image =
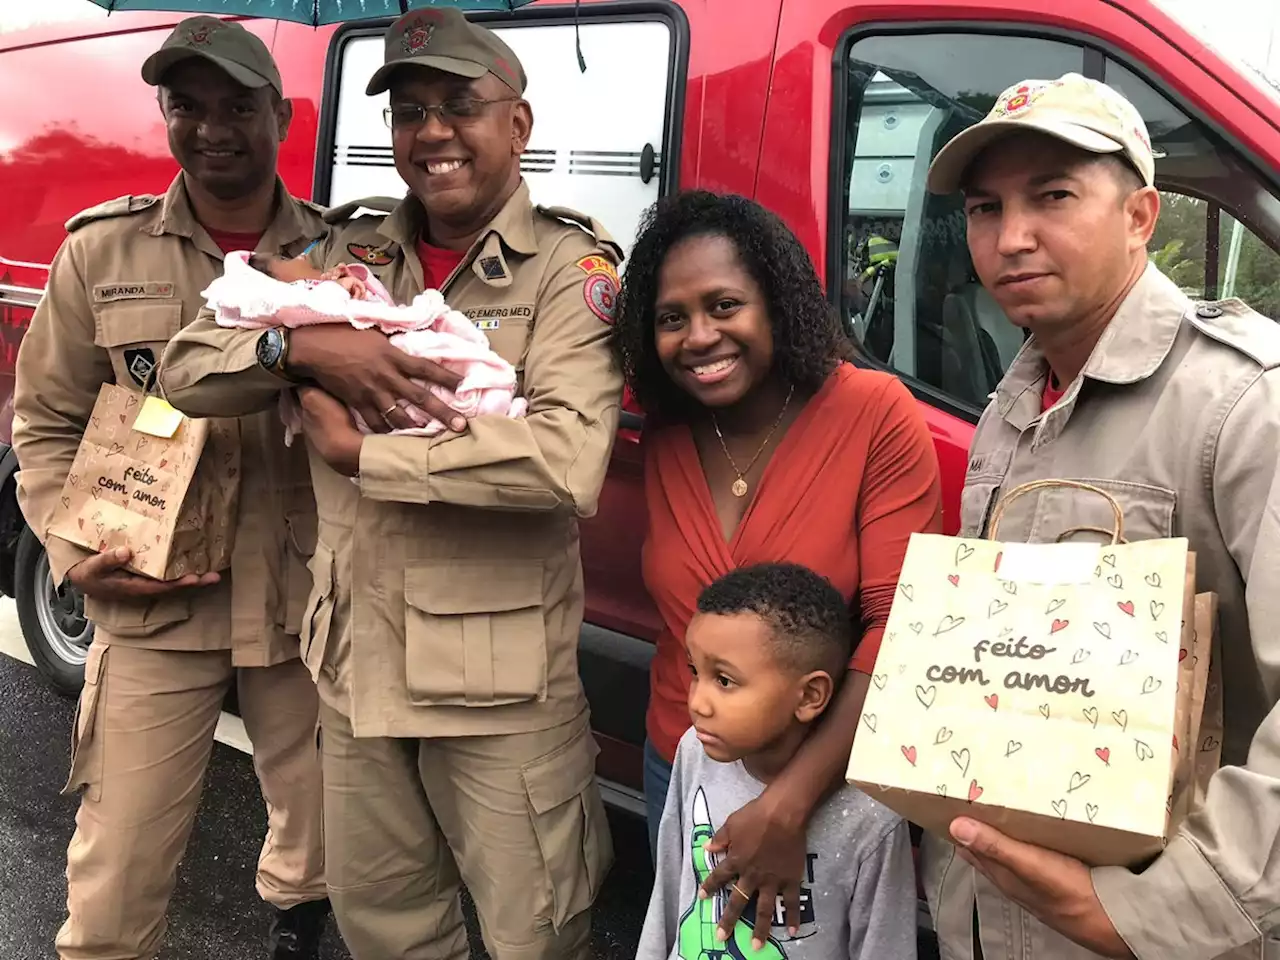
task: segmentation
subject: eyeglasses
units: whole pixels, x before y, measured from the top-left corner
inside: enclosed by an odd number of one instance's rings
[[[429,115],[435,113],[443,123],[450,125],[465,124],[478,118],[490,104],[516,101],[516,96],[498,99],[455,98],[433,105],[425,105],[414,103],[394,104],[385,108],[383,112],[385,123],[392,129],[405,129],[421,127],[426,121]]]

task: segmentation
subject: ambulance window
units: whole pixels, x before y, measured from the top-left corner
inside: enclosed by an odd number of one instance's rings
[[[849,49],[846,77],[847,109],[843,150],[844,224],[840,262],[844,269],[840,300],[844,318],[868,355],[905,376],[946,405],[970,416],[980,411],[1023,341],[1022,331],[1011,324],[977,281],[966,245],[963,207],[960,196],[935,196],[924,190],[925,176],[933,157],[951,137],[986,114],[1004,89],[1020,79],[1058,76],[1083,69],[1083,48],[1066,43],[1022,36],[949,33],[932,35],[880,35],[856,40]]]
[[[1280,320],[1280,210],[1274,184],[1268,184],[1216,136],[1125,65],[1107,59],[1103,79],[1124,94],[1142,113],[1157,153],[1157,183],[1163,199],[1161,212],[1149,257],[1192,298],[1213,300],[1237,296],[1264,315]]]
[[[1027,78],[1050,79],[1075,70],[1108,82],[1131,100],[1143,115],[1159,155],[1155,171],[1164,206],[1150,250],[1151,259],[1193,298],[1216,299],[1237,295],[1263,314],[1280,320],[1280,196],[1274,183],[1243,159],[1235,149],[1131,67],[1091,50],[1086,62],[1085,48],[1061,41],[1000,34],[869,35],[850,44],[844,80],[846,107],[843,142],[838,145],[843,227],[832,273],[843,281],[837,295],[847,325],[870,357],[901,374],[937,404],[974,419],[1025,340],[977,281],[967,249],[961,197],[930,195],[923,186],[930,161],[951,137],[983,116],[1006,86]]]
[[[518,15],[484,22],[498,33],[518,55],[529,79],[526,94],[536,116],[531,141],[520,163],[535,204],[570,207],[596,217],[629,253],[642,212],[674,183],[678,169],[673,139],[680,128],[675,116],[683,80],[684,41],[671,21],[655,13],[619,13],[606,3],[581,10],[580,39],[586,72],[579,70],[573,16]],[[403,197],[406,188],[394,168],[390,135],[382,116],[387,96],[365,97],[366,81],[383,61],[383,30],[357,26],[338,32],[329,55],[330,86],[325,93],[326,108],[337,112],[322,126],[320,156],[330,161],[316,173],[316,200],[333,205],[368,196]]]

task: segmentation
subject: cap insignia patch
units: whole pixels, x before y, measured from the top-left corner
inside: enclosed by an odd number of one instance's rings
[[[411,55],[418,54],[428,46],[435,28],[433,24],[423,19],[418,19],[407,24],[401,38],[401,46],[405,53]]]

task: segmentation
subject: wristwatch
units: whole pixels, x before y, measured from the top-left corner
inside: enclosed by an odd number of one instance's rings
[[[290,379],[286,368],[288,352],[288,337],[286,329],[281,327],[274,327],[263,332],[257,341],[256,355],[258,363],[265,369],[285,379]]]

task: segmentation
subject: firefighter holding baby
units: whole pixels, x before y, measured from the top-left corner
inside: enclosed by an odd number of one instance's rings
[[[433,287],[486,334],[492,350],[515,367],[527,415],[464,418],[422,385],[458,386],[457,374],[398,350],[380,333],[337,323],[261,331],[223,329],[211,318],[200,319],[172,342],[161,363],[160,382],[168,400],[192,416],[228,416],[275,408],[281,391],[300,388],[320,524],[312,593],[304,616],[304,657],[320,690],[328,883],[341,932],[356,960],[416,956],[462,960],[470,956],[459,898],[462,882],[475,900],[488,953],[496,960],[573,960],[589,956],[590,909],[613,855],[594,772],[595,747],[576,663],[584,596],[577,521],[595,512],[619,417],[621,379],[608,350],[621,251],[597,222],[573,211],[533,206],[519,166],[534,123],[519,59],[496,35],[452,10],[420,10],[400,18],[387,33],[385,62],[368,83],[368,95],[391,92],[385,114],[398,171],[410,192],[385,215],[351,216],[360,203],[330,211],[331,234],[311,257],[317,268],[358,261],[369,267],[399,304]],[[433,438],[391,432],[412,427],[411,403],[448,427]],[[353,425],[353,411],[376,432],[365,436]]]

